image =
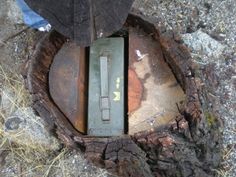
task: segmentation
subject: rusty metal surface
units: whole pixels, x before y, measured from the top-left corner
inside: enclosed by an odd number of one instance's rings
[[[60,109],[66,116],[77,130],[83,133],[87,132],[86,131],[86,112],[87,94],[87,90],[86,85],[87,87],[86,79],[87,81],[85,62],[86,64],[85,52],[85,48],[81,48],[74,43],[65,43],[55,57],[52,64],[50,68],[49,77],[49,90],[52,98],[57,105]]]
[[[151,36],[149,36],[140,30],[134,28],[130,28],[129,35],[129,87],[128,91],[129,121],[129,134],[151,129],[168,123],[175,118],[178,114],[178,110],[176,104],[181,102],[181,101],[185,100],[185,95],[182,89],[176,80],[176,78],[167,64],[164,60],[161,49],[160,44],[153,40]]]

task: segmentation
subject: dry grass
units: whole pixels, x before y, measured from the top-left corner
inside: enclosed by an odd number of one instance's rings
[[[1,108],[0,113],[0,152],[8,153],[9,160],[8,158],[5,165],[9,165],[13,167],[20,165],[20,167],[17,167],[17,174],[11,174],[10,169],[8,176],[29,176],[26,174],[36,171],[44,170],[45,166],[46,165],[51,163],[48,157],[45,156],[45,152],[42,147],[38,146],[39,147],[32,147],[29,143],[29,145],[24,146],[11,142],[8,137],[4,133],[4,123],[7,117],[13,113],[20,108],[27,108],[30,104],[30,97],[25,88],[23,83],[23,79],[18,75],[5,70],[1,65],[0,67],[1,89],[2,97],[4,96],[8,101],[9,103],[7,107]],[[10,95],[3,92],[6,88]],[[20,133],[13,135],[12,136],[18,137]],[[48,174],[50,170],[46,169],[47,173]]]
[[[0,98],[4,97],[3,96],[7,98],[10,104],[9,103],[9,107],[5,108],[0,107],[0,137],[1,139],[0,148],[4,146],[4,145],[7,141],[7,139],[4,139],[3,132],[3,124],[7,117],[19,108],[21,107],[25,107],[29,106],[30,102],[30,100],[29,95],[25,89],[23,84],[22,83],[22,78],[15,74],[10,72],[7,72],[0,64],[0,84],[1,82],[0,89]],[[2,91],[7,88],[12,93],[12,97],[11,97]]]
[[[82,176],[101,176],[99,177],[107,176],[107,171],[93,167],[86,164],[87,163],[81,155],[77,152],[64,148],[58,152],[49,152],[41,146],[35,146],[31,144],[24,145],[13,142],[9,138],[4,132],[4,122],[8,116],[15,112],[18,108],[25,108],[30,106],[31,101],[29,93],[26,90],[24,86],[22,77],[14,73],[10,72],[5,69],[0,65],[0,97],[4,95],[9,101],[9,106],[3,109],[0,106],[0,177],[52,177],[56,176],[59,177]],[[10,90],[10,95],[3,93],[4,89]],[[13,135],[17,140],[21,132],[19,132]],[[3,160],[4,154],[7,154],[5,161]],[[33,120],[38,124],[41,124],[41,122],[37,122],[37,120]],[[22,113],[27,114],[27,111]]]
[[[12,97],[8,97],[8,95],[4,95],[9,98],[8,99],[11,104],[11,107],[7,108],[8,114],[10,114],[16,110],[21,107],[28,107],[30,104],[30,97],[24,86],[22,77],[9,71],[7,71],[0,65],[0,78],[1,88],[2,92],[4,88],[7,88],[13,95]],[[6,115],[5,114],[1,114],[1,117],[4,119]],[[1,112],[3,111],[5,110],[1,110]]]
[[[233,145],[231,148],[227,148],[223,150],[223,155],[222,157],[223,163],[222,163],[220,168],[218,169],[214,169],[214,170],[217,174],[218,177],[231,177],[232,171],[234,167],[230,165],[227,161],[230,157],[232,154],[232,153],[234,150],[235,149]]]

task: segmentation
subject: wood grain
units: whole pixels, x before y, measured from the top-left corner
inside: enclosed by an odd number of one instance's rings
[[[127,25],[134,27],[142,27],[143,31],[149,34],[159,42],[166,62],[168,63],[184,91],[186,95],[186,100],[180,115],[176,117],[175,121],[171,122],[165,127],[157,127],[153,129],[136,133],[132,136],[126,135],[120,137],[100,138],[89,137],[81,134],[72,127],[68,120],[51,99],[48,90],[48,74],[50,65],[55,55],[65,42],[66,38],[55,32],[46,35],[39,42],[25,69],[26,73],[24,76],[27,86],[33,98],[33,106],[43,119],[47,122],[49,130],[56,133],[62,142],[69,147],[82,150],[89,161],[101,167],[105,168],[114,174],[124,177],[128,176],[137,177],[150,177],[154,176],[163,177],[190,176],[207,176],[214,177],[214,172],[210,169],[215,169],[221,160],[218,155],[220,151],[220,135],[219,131],[209,128],[201,106],[199,95],[201,91],[195,80],[194,68],[191,61],[191,57],[188,49],[177,40],[174,33],[159,29],[155,26],[155,22],[145,17],[137,11],[132,11],[127,20]]]

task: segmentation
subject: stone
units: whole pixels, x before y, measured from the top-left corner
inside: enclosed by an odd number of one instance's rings
[[[11,110],[11,108],[15,107],[14,106],[13,102],[15,98],[15,95],[13,91],[8,88],[5,87],[1,89],[0,92],[0,109],[3,113],[4,112],[5,115],[9,114]]]
[[[59,143],[57,139],[50,134],[47,130],[43,120],[35,114],[32,108],[19,108],[19,109],[6,119],[4,125],[4,136],[8,138],[11,141],[17,143],[17,144],[44,151],[55,151],[60,149],[61,148]]]
[[[74,150],[69,152],[68,152],[59,160],[58,167],[60,168],[54,168],[51,174],[53,174],[58,177],[65,177],[63,176],[69,177],[78,176],[82,177],[89,176],[93,177],[98,176],[109,176],[109,173],[104,169],[99,168],[94,166],[86,160],[82,154],[79,152]],[[62,170],[63,168],[63,172],[62,174]]]
[[[15,0],[8,0],[7,3],[9,7],[8,7],[9,9],[7,14],[8,16],[9,21],[14,24],[23,24],[23,15]]]
[[[0,19],[1,23],[4,21],[9,24],[22,24],[23,22],[22,14],[18,6],[17,5],[15,0],[7,0],[5,1],[1,1],[0,4]]]
[[[213,135],[219,138],[219,133],[216,131],[212,133],[206,123],[201,107],[201,100],[199,96],[202,92],[198,88],[195,81],[195,76],[190,53],[187,48],[181,43],[174,40],[172,32],[165,32],[159,33],[156,24],[150,20],[146,21],[141,15],[130,14],[127,20],[128,25],[143,27],[145,31],[159,41],[166,61],[168,63],[186,94],[186,100],[183,104],[183,110],[177,105],[178,109],[182,114],[183,122],[180,120],[176,121],[176,125],[177,129],[174,131],[168,126],[135,133],[133,136],[127,135],[115,138],[97,138],[81,135],[69,124],[67,119],[60,111],[51,100],[48,91],[48,72],[53,57],[61,47],[65,40],[55,32],[47,35],[42,41],[38,42],[37,49],[31,57],[27,73],[24,77],[30,92],[34,100],[32,105],[38,112],[44,120],[52,122],[52,131],[56,131],[58,136],[65,145],[77,149],[79,146],[85,154],[86,159],[90,160],[96,165],[104,167],[114,174],[118,174],[121,176],[153,176],[159,174],[162,176],[189,176],[191,172],[197,176],[215,176],[211,169],[216,169],[218,165],[213,164],[211,154],[215,153],[219,153],[220,143],[217,138],[212,139]],[[189,128],[190,138],[184,130],[177,128],[179,126]],[[165,146],[164,148],[160,142],[159,139],[165,137],[170,137],[170,139],[161,139]],[[146,52],[140,50],[141,54],[146,54]],[[144,58],[138,62],[145,62]],[[214,143],[219,145],[210,145]],[[150,57],[150,53],[149,55],[145,57]],[[173,137],[175,141],[172,141]],[[209,144],[208,142],[214,142]]]
[[[209,57],[219,58],[223,52],[225,48],[225,46],[208,35],[200,30],[197,31],[193,33],[191,33],[183,34],[182,37],[183,40],[186,45],[191,49],[193,53],[196,53],[203,54]]]

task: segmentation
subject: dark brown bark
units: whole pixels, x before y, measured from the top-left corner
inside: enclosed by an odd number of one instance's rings
[[[26,84],[33,98],[33,106],[43,119],[48,123],[50,131],[55,131],[63,143],[74,148],[80,148],[85,151],[86,158],[95,164],[105,168],[111,172],[120,176],[131,176],[135,177],[148,176],[146,177],[157,176],[175,177],[182,176],[213,176],[214,174],[211,169],[217,167],[220,159],[219,156],[220,143],[219,132],[211,129],[208,125],[203,111],[199,97],[201,90],[195,81],[194,69],[191,62],[191,58],[188,50],[176,37],[172,32],[165,32],[165,30],[160,30],[155,26],[155,22],[146,18],[137,12],[132,12],[129,16],[126,25],[142,28],[146,33],[150,34],[160,43],[165,60],[171,68],[186,94],[187,98],[184,108],[180,110],[181,114],[177,117],[175,122],[170,123],[168,126],[156,128],[155,130],[140,132],[132,136],[126,135],[114,138],[96,138],[83,135],[77,132],[71,125],[67,119],[53,102],[50,97],[48,90],[48,74],[51,63],[55,55],[62,45],[67,39],[56,32],[45,35],[39,42],[27,65],[25,78]]]

